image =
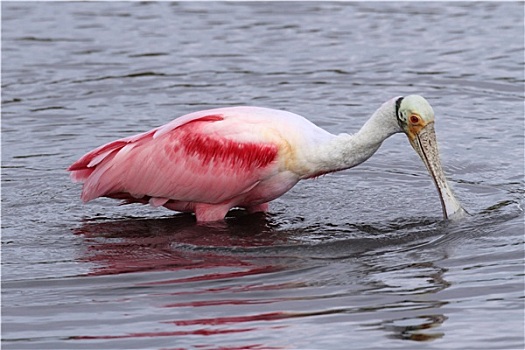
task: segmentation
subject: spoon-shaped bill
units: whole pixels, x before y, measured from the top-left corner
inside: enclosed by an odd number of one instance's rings
[[[439,155],[434,127],[434,123],[432,121],[419,131],[413,139],[409,139],[412,146],[422,159],[430,174],[435,184],[440,197],[443,213],[445,219],[463,217],[466,213],[459,202],[454,195],[449,186],[442,168]]]

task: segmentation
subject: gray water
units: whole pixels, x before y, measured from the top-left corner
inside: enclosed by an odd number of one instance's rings
[[[2,2],[2,349],[524,349],[524,12],[523,3],[500,2],[376,3],[295,2],[291,3],[130,3]],[[381,103],[397,95],[423,94],[435,108],[438,141],[447,177],[470,216],[457,222],[443,221],[436,191],[424,167],[403,135],[395,135],[367,162],[353,169],[303,182],[274,202],[268,215],[250,215],[234,210],[223,224],[212,227],[196,225],[194,217],[140,205],[121,206],[108,198],[81,205],[79,184],[72,184],[65,169],[85,152],[114,139],[145,131],[195,110],[232,105],[255,105],[294,111],[333,133],[355,132]]]

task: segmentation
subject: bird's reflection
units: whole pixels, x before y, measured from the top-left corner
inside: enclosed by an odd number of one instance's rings
[[[74,229],[74,233],[83,236],[87,246],[87,250],[81,260],[92,263],[96,266],[90,274],[95,275],[120,274],[130,272],[187,268],[207,268],[220,266],[245,265],[245,261],[233,254],[227,254],[228,249],[239,247],[247,247],[270,246],[286,242],[286,236],[272,229],[272,222],[268,217],[262,214],[235,216],[215,225],[198,225],[191,215],[177,215],[173,217],[149,219],[141,219],[133,218],[109,221],[102,219],[84,221],[79,228]],[[226,254],[216,249],[192,249],[187,247],[207,248],[222,247],[226,249]]]
[[[409,234],[382,239],[351,237],[345,240],[330,240],[311,243],[299,243],[295,240],[298,232],[309,228],[284,229],[269,215],[234,213],[226,221],[213,225],[199,225],[191,215],[179,215],[163,218],[130,218],[117,220],[99,219],[86,220],[74,232],[84,238],[86,249],[80,259],[95,265],[89,275],[111,275],[142,271],[167,272],[161,275],[141,274],[137,286],[155,288],[156,297],[165,310],[176,310],[174,319],[161,324],[175,327],[169,331],[107,335],[105,339],[128,337],[151,337],[226,333],[260,331],[267,330],[261,321],[288,327],[294,323],[287,320],[335,315],[352,318],[357,313],[373,311],[380,321],[361,325],[366,328],[380,330],[388,337],[412,341],[425,341],[440,338],[444,334],[434,330],[448,318],[438,312],[444,303],[431,297],[450,286],[445,277],[447,270],[434,262],[444,259],[435,237],[441,237],[440,225],[427,224],[402,226]],[[330,281],[356,286],[340,293],[342,298],[350,298],[361,291],[378,296],[379,305],[343,306],[334,298],[325,299],[328,304],[311,302],[325,298],[316,285],[323,282],[309,280],[316,275],[300,276],[294,273],[291,279],[276,278],[271,273],[291,270],[290,261],[302,269],[319,269],[333,277],[325,279],[331,288]],[[394,308],[411,313],[409,317],[390,319],[391,314],[384,311]],[[427,244],[412,244],[412,234],[422,235]],[[339,254],[353,249],[353,256],[344,256]],[[290,308],[298,304],[309,305],[304,309]],[[263,309],[251,309],[252,305],[265,304]],[[205,314],[207,308],[214,308],[213,316]],[[413,300],[410,295],[420,295]]]
[[[419,342],[435,340],[444,336],[444,332],[434,331],[428,331],[442,325],[449,317],[439,314],[434,315],[428,315],[418,316],[414,318],[407,318],[396,320],[392,320],[383,322],[382,327],[385,330],[390,333],[389,337],[394,339],[418,341]]]
[[[211,281],[236,279],[268,273],[280,269],[277,262],[257,262],[256,258],[233,253],[234,248],[244,248],[266,247],[286,243],[287,237],[272,228],[274,224],[270,218],[262,214],[245,215],[241,214],[216,225],[200,225],[195,223],[195,219],[189,215],[177,215],[173,217],[158,219],[141,219],[133,218],[109,221],[105,220],[87,220],[73,232],[82,236],[87,244],[87,248],[81,260],[95,264],[94,268],[89,275],[104,275],[146,271],[165,271],[162,279],[157,276],[150,280],[143,274],[138,284],[143,287],[148,286],[156,290],[155,300],[162,300],[166,303],[163,308],[180,310],[193,309],[208,305],[208,301],[199,301],[199,297],[205,296],[213,302],[210,306],[223,306],[227,309],[228,317],[214,317],[207,321],[201,322],[198,313],[191,312],[186,318],[179,315],[170,322],[159,322],[162,331],[120,333],[101,335],[84,335],[71,338],[77,340],[101,340],[122,339],[198,337],[205,336],[200,342],[213,341],[213,336],[222,336],[257,331],[266,332],[266,327],[245,326],[246,323],[279,320],[289,317],[286,313],[278,311],[269,313],[262,309],[260,314],[237,316],[234,307],[240,308],[236,300],[223,301],[221,297],[223,290]],[[241,288],[238,292],[259,289],[263,291],[285,288],[281,285],[254,285]],[[276,349],[281,348],[258,343],[254,344],[248,343],[239,348],[248,349],[252,348]],[[200,282],[207,282],[199,288],[191,287]],[[188,274],[182,270],[199,270]],[[168,286],[161,294],[161,286]],[[235,292],[229,286],[226,291]]]

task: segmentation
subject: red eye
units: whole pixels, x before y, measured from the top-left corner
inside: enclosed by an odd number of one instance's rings
[[[410,122],[414,124],[420,123],[419,122],[419,117],[415,115],[411,115],[410,118]]]

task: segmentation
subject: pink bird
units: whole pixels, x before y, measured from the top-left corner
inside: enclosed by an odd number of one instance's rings
[[[171,210],[195,213],[198,222],[221,221],[232,207],[242,207],[251,213],[268,211],[268,203],[291,189],[298,181],[353,167],[365,161],[375,153],[385,139],[396,133],[404,132],[428,169],[438,189],[445,218],[463,211],[449,188],[441,167],[434,130],[434,113],[429,103],[422,96],[410,95],[389,100],[382,105],[356,134],[331,134],[301,116],[285,111],[256,107],[238,107],[211,109],[188,114],[150,131],[110,142],[86,154],[68,168],[74,182],[83,182],[81,199],[86,202],[102,196],[123,200],[127,203],[148,203],[155,207],[163,206]]]

